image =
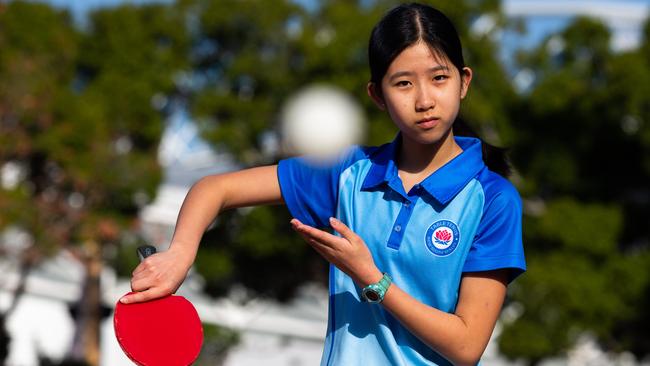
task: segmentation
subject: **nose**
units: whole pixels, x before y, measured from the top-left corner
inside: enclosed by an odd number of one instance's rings
[[[431,90],[426,87],[421,86],[417,88],[417,92],[415,104],[416,111],[421,112],[426,111],[435,107],[435,99]]]

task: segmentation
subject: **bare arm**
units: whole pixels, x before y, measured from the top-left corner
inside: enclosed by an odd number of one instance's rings
[[[264,204],[283,203],[277,178],[277,166],[266,166],[229,173],[204,177],[195,184],[188,193],[180,210],[171,246],[183,246],[194,251],[198,248],[198,243],[209,224],[213,222],[217,214],[227,209]]]
[[[141,302],[171,294],[176,291],[184,279],[195,258],[202,235],[220,212],[232,208],[265,204],[277,204],[283,202],[277,176],[277,165],[242,170],[235,172],[204,177],[192,186],[185,199],[179,213],[174,234],[168,250],[149,257],[134,270],[130,286],[137,293],[121,298],[121,302]]]
[[[395,316],[400,322],[425,343],[456,365],[474,365],[478,362],[486,347],[498,318],[506,293],[507,270],[492,271],[470,274],[466,274],[462,279],[459,296],[459,300],[455,313],[447,313],[421,303],[403,291],[399,287],[391,285],[383,300],[383,306]]]
[[[455,313],[447,313],[425,304],[412,297],[394,284],[389,287],[382,304],[390,312],[407,328],[423,342],[456,365],[475,365],[483,353],[492,333],[505,297],[507,280],[507,269],[484,272],[465,274],[461,283],[458,302]],[[330,262],[349,275],[361,288],[380,280],[382,274],[376,266],[363,240],[338,220],[331,220],[331,226],[344,237],[339,237],[318,229],[305,225],[294,219],[292,223],[294,227],[312,247]]]

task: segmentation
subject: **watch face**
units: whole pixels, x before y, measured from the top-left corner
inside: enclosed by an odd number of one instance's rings
[[[369,302],[375,302],[379,300],[379,294],[375,291],[371,290],[365,292],[365,296]]]

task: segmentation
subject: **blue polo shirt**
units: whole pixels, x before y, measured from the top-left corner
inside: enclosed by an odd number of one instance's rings
[[[303,158],[293,158],[281,161],[278,167],[278,177],[283,197],[292,215],[306,224],[318,227],[329,227],[328,219],[333,216],[345,223],[365,241],[378,268],[392,277],[395,284],[420,302],[453,314],[457,303],[462,273],[509,268],[511,281],[526,269],[521,236],[522,205],[518,193],[511,183],[485,166],[482,159],[481,142],[473,138],[455,137],[463,152],[406,193],[399,177],[395,159],[400,140],[399,135],[392,143],[370,148],[355,147],[342,159],[331,165],[316,165]],[[381,306],[361,301],[359,288],[351,278],[334,266],[330,266],[329,322],[321,365],[452,365],[422,342]]]

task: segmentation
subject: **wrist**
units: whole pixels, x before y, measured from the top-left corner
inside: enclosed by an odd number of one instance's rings
[[[375,267],[374,267],[363,274],[359,276],[356,281],[358,285],[362,288],[372,284],[376,283],[382,279],[383,274],[380,270]]]
[[[178,261],[184,265],[189,269],[192,265],[197,254],[198,249],[198,245],[192,245],[182,242],[176,241],[172,241],[168,250]]]

